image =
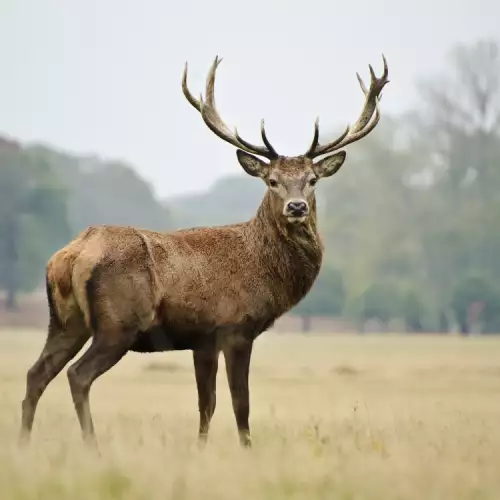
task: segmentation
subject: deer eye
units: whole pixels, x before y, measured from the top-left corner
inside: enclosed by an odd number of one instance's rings
[[[277,187],[278,184],[276,180],[274,179],[269,179],[269,183],[270,187]]]
[[[309,180],[309,185],[311,186],[315,186],[317,182],[317,178],[315,177],[314,177]]]

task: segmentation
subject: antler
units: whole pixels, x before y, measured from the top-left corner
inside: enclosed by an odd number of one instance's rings
[[[201,95],[199,100],[192,95],[187,86],[187,73],[188,65],[186,61],[182,82],[182,89],[185,96],[191,105],[200,112],[203,119],[207,125],[217,136],[236,147],[269,159],[275,159],[279,156],[267,138],[264,125],[264,120],[261,121],[261,134],[265,147],[254,145],[245,140],[238,134],[237,129],[232,133],[221,118],[216,108],[214,92],[216,70],[222,60],[216,56],[208,74],[206,82],[205,101]]]
[[[377,78],[372,66],[369,65],[371,80],[369,89],[367,89],[363,81],[358,73],[356,73],[358,80],[365,97],[365,104],[358,120],[352,127],[348,126],[340,137],[329,143],[324,145],[319,145],[319,119],[316,120],[314,134],[312,143],[305,156],[312,159],[325,154],[341,149],[349,144],[359,140],[369,134],[375,127],[380,119],[380,112],[378,107],[378,103],[381,97],[380,94],[384,86],[389,82],[388,77],[388,69],[387,62],[383,54],[384,72],[381,78]],[[375,117],[370,123],[370,121],[375,111]]]

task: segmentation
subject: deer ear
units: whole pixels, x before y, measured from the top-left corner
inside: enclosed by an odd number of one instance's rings
[[[243,168],[247,174],[256,177],[264,177],[266,173],[268,168],[268,164],[256,157],[239,149],[237,151],[237,157],[240,164]]]
[[[313,169],[316,175],[320,178],[330,177],[338,171],[345,161],[346,155],[346,151],[340,151],[340,152],[322,159],[315,164],[314,163]]]

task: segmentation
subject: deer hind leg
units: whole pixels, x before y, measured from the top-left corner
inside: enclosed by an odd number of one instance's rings
[[[133,276],[128,272],[119,269],[111,263],[111,265],[96,264],[85,285],[88,308],[88,322],[94,334],[91,345],[81,358],[69,367],[67,374],[73,401],[84,441],[97,447],[89,400],[89,394],[93,382],[119,362],[136,342],[140,331],[145,331],[150,325],[153,309],[152,293],[144,293],[150,284],[140,272]]]
[[[100,376],[106,372],[122,359],[129,349],[133,342],[134,336],[128,335],[112,336],[112,340],[107,336],[97,333],[93,338],[92,344],[79,360],[69,367],[68,372],[68,378],[73,401],[81,429],[84,441],[92,445],[96,445],[95,433],[94,426],[89,403],[89,394],[92,383]]]
[[[90,337],[90,332],[81,324],[75,325],[63,329],[55,318],[50,319],[48,333],[45,345],[38,359],[32,367],[27,371],[26,394],[22,404],[22,412],[20,438],[21,444],[26,443],[31,435],[35,414],[38,402],[48,385],[60,372],[69,361],[79,352]]]
[[[197,350],[193,351],[195,373],[198,395],[198,402],[200,418],[198,439],[200,444],[204,444],[207,440],[211,420],[215,411],[216,403],[216,381],[218,366],[218,362],[219,350],[211,348],[207,350]]]
[[[229,386],[231,395],[233,408],[236,420],[239,435],[240,443],[243,447],[251,447],[251,438],[249,424],[249,414],[250,410],[249,397],[249,387],[248,383],[249,375],[249,367],[253,344],[250,340],[233,345],[227,346],[223,349]]]

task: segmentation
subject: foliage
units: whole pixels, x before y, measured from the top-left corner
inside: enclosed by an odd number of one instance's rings
[[[392,318],[396,316],[401,309],[400,298],[397,288],[391,282],[375,282],[368,287],[366,291],[361,294],[357,301],[357,312],[359,319],[366,320],[373,319],[377,319],[386,324]]]
[[[46,262],[52,253],[65,244],[79,232],[90,225],[107,224],[135,225],[155,229],[168,229],[172,224],[169,211],[155,198],[151,187],[137,175],[132,167],[118,162],[103,162],[96,159],[72,157],[41,146],[23,147],[12,140],[0,139],[0,288],[7,292],[7,308],[15,308],[17,292],[22,291],[31,291],[43,283]]]
[[[452,306],[462,333],[469,333],[470,323],[470,316],[476,313],[478,321],[482,323],[483,331],[490,332],[498,332],[500,327],[500,291],[496,284],[484,277],[474,275],[462,277],[456,284],[452,297]]]
[[[414,332],[422,332],[424,328],[424,323],[425,307],[422,299],[418,293],[414,290],[409,290],[405,295],[402,301],[402,310],[407,329],[408,330]]]
[[[4,142],[0,150],[0,285],[7,293],[7,307],[12,308],[16,306],[15,297],[18,290],[30,291],[41,281],[45,263],[50,254],[66,241],[70,234],[66,218],[66,192],[58,183],[49,165],[28,155],[15,144]]]
[[[254,214],[265,192],[265,184],[260,180],[241,174],[222,178],[216,181],[207,192],[182,196],[166,200],[168,206],[174,214],[176,227],[187,227],[237,223],[250,219]]]
[[[345,290],[342,276],[338,270],[328,266],[324,266],[321,271],[314,285],[308,294],[293,310],[294,314],[305,316],[338,316],[342,314],[345,302]]]
[[[103,161],[94,157],[83,158],[72,156],[38,145],[29,149],[32,155],[42,158],[50,164],[61,180],[68,187],[70,194],[67,207],[68,217],[73,236],[92,224],[131,225],[156,230],[165,230],[173,227],[173,220],[170,211],[157,199],[151,186],[137,174],[133,166],[117,161]]]

